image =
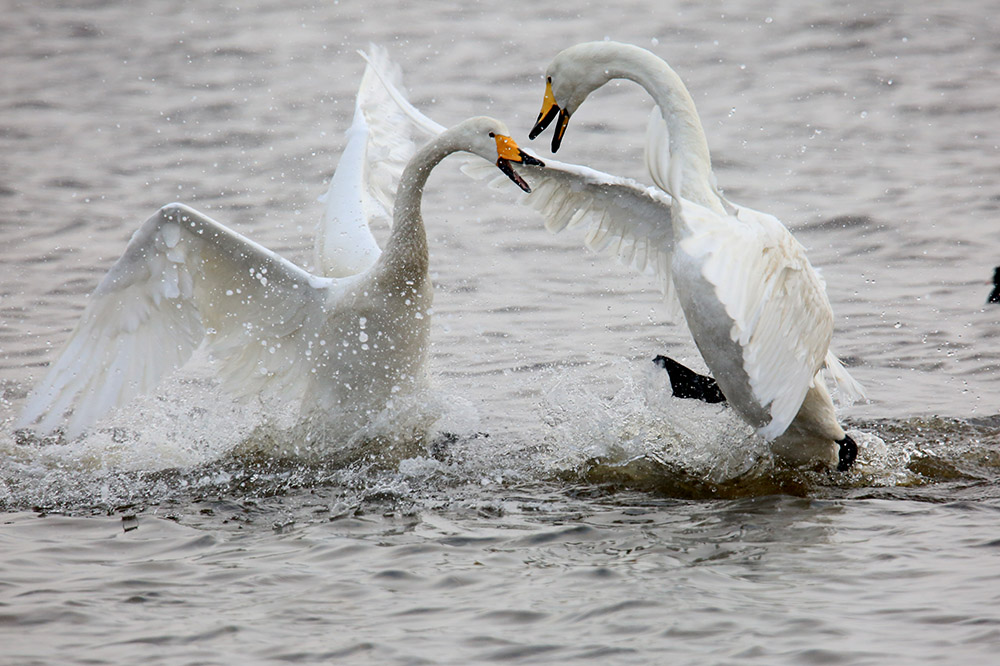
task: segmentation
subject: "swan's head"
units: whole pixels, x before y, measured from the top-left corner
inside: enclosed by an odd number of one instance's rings
[[[459,138],[461,149],[475,154],[489,161],[496,163],[497,167],[525,192],[531,193],[530,185],[512,168],[511,163],[518,163],[530,166],[545,166],[542,161],[522,151],[511,137],[508,129],[504,123],[493,118],[483,116],[466,120],[453,129]]]
[[[571,116],[580,106],[589,94],[612,79],[620,77],[622,54],[637,48],[615,42],[588,42],[569,47],[556,55],[546,70],[546,88],[542,106],[536,122],[529,135],[529,139],[535,139],[558,116],[558,120],[552,140],[551,150],[557,152]]]

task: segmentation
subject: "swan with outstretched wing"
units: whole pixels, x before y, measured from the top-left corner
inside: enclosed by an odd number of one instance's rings
[[[488,161],[526,191],[528,186],[513,169],[510,162],[538,162],[520,151],[502,122],[486,117],[472,118],[440,133],[414,154],[405,133],[384,143],[371,127],[394,127],[365,112],[366,76],[349,140],[327,195],[327,216],[317,240],[318,263],[324,275],[315,275],[182,203],[165,205],[134,234],[125,251],[98,286],[64,348],[28,400],[17,426],[48,433],[62,426],[67,438],[80,434],[110,410],[155,387],[166,373],[184,364],[203,340],[218,360],[224,384],[238,394],[277,392],[285,399],[301,403],[303,412],[335,416],[341,427],[360,427],[386,406],[392,395],[420,384],[427,352],[432,296],[427,241],[420,209],[422,192],[430,171],[449,154],[464,151]],[[393,228],[381,252],[371,236],[368,220],[391,206]],[[406,165],[400,174],[390,171],[399,160]],[[395,178],[399,182],[394,198],[387,195]]]
[[[679,76],[661,59],[643,48],[614,42],[593,42],[575,45],[559,53],[548,66],[542,108],[528,138],[535,138],[556,120],[551,150],[558,150],[571,117],[590,93],[613,79],[630,79],[644,88],[657,102],[647,130],[646,167],[661,191],[675,195],[672,215],[675,249],[671,263],[671,280],[697,347],[730,405],[784,457],[796,463],[819,459],[846,471],[853,463],[858,448],[837,421],[830,397],[819,371],[826,369],[847,399],[863,398],[863,391],[829,350],[834,319],[823,281],[808,261],[804,249],[775,217],[731,203],[720,194],[713,172],[707,142],[693,100]]]

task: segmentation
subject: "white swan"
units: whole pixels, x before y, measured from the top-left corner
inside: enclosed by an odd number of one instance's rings
[[[495,164],[525,191],[529,186],[510,168],[510,161],[536,161],[520,152],[503,123],[487,117],[472,118],[437,136],[414,155],[401,175],[395,200],[392,231],[381,254],[374,243],[359,247],[353,242],[370,234],[365,218],[344,218],[359,201],[365,201],[349,145],[329,193],[351,199],[319,242],[324,271],[332,273],[361,268],[361,272],[345,277],[315,276],[184,204],[165,205],[134,234],[125,251],[98,286],[69,341],[29,399],[16,427],[28,427],[40,420],[35,430],[44,434],[59,427],[68,408],[74,407],[63,434],[75,437],[113,407],[124,404],[138,392],[151,390],[165,373],[185,363],[204,338],[222,364],[221,373],[227,385],[242,394],[271,390],[301,402],[303,413],[334,412],[344,425],[360,427],[397,392],[420,381],[427,348],[432,287],[428,272],[428,247],[420,209],[422,190],[433,167],[450,154],[464,150]],[[355,185],[339,192],[333,187],[348,166]],[[363,131],[356,116],[352,130],[357,138]],[[344,244],[333,237],[342,231],[351,242]]]
[[[656,101],[647,134],[646,165],[659,189],[678,195],[672,216],[662,216],[661,223],[672,220],[675,248],[669,274],[694,340],[730,405],[767,440],[778,455],[797,465],[817,459],[843,470],[849,469],[857,454],[857,446],[838,423],[830,396],[819,373],[824,366],[848,399],[863,397],[863,391],[829,350],[834,318],[822,280],[807,259],[804,249],[777,219],[767,214],[734,205],[721,196],[712,171],[708,146],[694,103],[679,76],[660,58],[640,47],[612,42],[594,42],[573,46],[557,54],[547,69],[544,103],[529,137],[534,138],[559,116],[551,146],[557,151],[570,118],[589,94],[612,79],[630,79],[645,88]],[[649,225],[644,218],[632,224]]]

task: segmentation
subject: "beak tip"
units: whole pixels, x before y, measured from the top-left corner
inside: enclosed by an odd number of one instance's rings
[[[530,186],[528,184],[512,167],[510,161],[502,157],[497,160],[496,165],[505,175],[521,189],[527,193],[531,192]]]
[[[541,134],[560,113],[559,107],[553,103],[550,107],[544,107],[528,136],[530,141]]]

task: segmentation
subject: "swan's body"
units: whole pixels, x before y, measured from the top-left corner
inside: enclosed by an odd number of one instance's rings
[[[113,407],[124,404],[137,393],[151,390],[165,373],[185,363],[204,338],[221,365],[220,373],[228,386],[240,394],[274,391],[300,404],[304,414],[320,413],[338,419],[338,428],[357,429],[383,408],[395,393],[421,383],[429,333],[432,287],[428,274],[428,247],[419,205],[428,173],[445,157],[457,151],[471,152],[510,171],[508,161],[523,159],[501,122],[483,117],[465,121],[436,137],[411,158],[400,178],[394,206],[392,231],[383,250],[354,242],[370,235],[366,220],[348,215],[366,206],[365,179],[354,179],[357,187],[340,189],[339,211],[318,239],[320,264],[326,274],[360,271],[346,277],[316,276],[183,204],[169,204],[158,211],[135,233],[125,251],[94,292],[80,322],[45,378],[30,397],[17,427],[26,427],[40,420],[35,430],[44,433],[58,428],[70,406],[74,410],[64,429],[68,438],[79,434]],[[359,168],[347,150],[330,190],[343,170]]]
[[[853,462],[857,448],[837,422],[831,398],[819,373],[824,367],[850,399],[864,394],[829,350],[834,320],[823,281],[808,261],[804,249],[775,217],[733,204],[720,195],[712,170],[708,146],[692,98],[675,72],[664,61],[642,48],[611,42],[594,42],[570,47],[556,56],[547,70],[547,88],[542,110],[530,135],[532,139],[559,115],[552,146],[557,151],[570,117],[590,93],[614,78],[631,79],[646,89],[656,102],[647,135],[646,164],[654,181],[662,191],[676,195],[670,220],[674,244],[669,277],[694,340],[728,402],[784,458],[796,464],[819,460],[845,470]]]

